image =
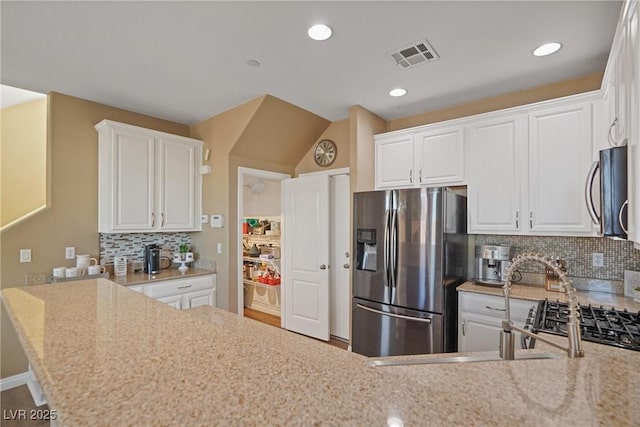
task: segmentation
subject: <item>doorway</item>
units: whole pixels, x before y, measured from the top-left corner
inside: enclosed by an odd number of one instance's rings
[[[281,318],[280,293],[280,285],[275,285],[275,277],[280,274],[280,234],[279,227],[282,215],[281,209],[280,182],[291,175],[262,170],[238,167],[238,228],[237,232],[238,250],[237,256],[238,262],[238,300],[237,315],[245,316],[245,306],[259,315],[263,313],[273,318]],[[272,281],[268,282],[265,277],[269,277]]]

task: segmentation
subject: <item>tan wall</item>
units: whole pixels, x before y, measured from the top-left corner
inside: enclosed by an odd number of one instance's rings
[[[225,227],[221,229],[203,228],[203,232],[192,235],[192,242],[201,261],[215,261],[217,268],[217,307],[236,312],[238,303],[237,250],[239,243],[236,238],[238,229],[237,208],[238,168],[245,167],[293,175],[295,167],[320,134],[329,126],[330,122],[314,114],[272,96],[266,95],[192,126],[191,136],[204,141],[204,149],[211,148],[213,174],[203,178],[203,214],[219,213],[225,215]],[[222,244],[222,254],[217,253],[217,243]]]
[[[489,112],[532,103],[600,89],[604,73],[596,73],[590,75],[507,94],[479,100],[463,104],[388,121],[387,131],[402,129],[432,123]]]
[[[73,265],[73,261],[64,259],[64,247],[75,246],[77,253],[88,253],[96,255],[100,252],[97,228],[97,166],[98,162],[97,133],[93,126],[104,118],[185,136],[189,135],[189,127],[182,125],[52,92],[50,96],[48,129],[51,151],[51,178],[52,192],[50,209],[2,232],[0,283],[2,288],[24,285],[26,273],[50,273],[52,267],[60,265]],[[3,307],[2,312],[2,324],[1,353],[2,359],[1,378],[27,371],[27,362]],[[32,248],[32,263],[20,264],[18,256],[20,248]]]
[[[295,168],[295,172],[296,176],[302,173],[306,173],[319,171],[329,169],[345,168],[350,166],[349,119],[345,119],[331,123],[327,129],[321,134],[316,143],[321,140],[326,139],[332,140],[336,143],[337,151],[337,156],[335,161],[329,168],[318,166],[315,162],[313,154],[315,143],[309,149],[302,159]]]
[[[39,208],[46,206],[47,200],[47,99],[43,98],[2,109],[0,116],[1,129],[0,144],[0,156],[1,162],[0,171],[0,228],[19,219]]]
[[[350,158],[351,184],[351,191],[354,192],[374,190],[375,183],[374,178],[374,168],[375,156],[374,135],[380,133],[384,132],[387,124],[384,120],[360,106],[352,106],[349,111],[350,135],[350,144],[351,154]]]
[[[202,205],[204,214],[222,214],[225,218],[225,227],[218,229],[204,226],[202,232],[192,234],[192,243],[200,260],[216,262],[217,266],[217,306],[224,309],[230,310],[229,271],[230,256],[229,234],[236,220],[232,217],[229,204],[230,196],[236,189],[229,180],[229,155],[234,145],[263,101],[263,98],[258,98],[233,109],[193,125],[190,130],[191,137],[204,140],[204,150],[211,149],[210,163],[213,169],[211,174],[203,176],[203,200]],[[223,249],[221,254],[216,253],[217,243],[221,243]],[[230,295],[235,299],[235,295]]]

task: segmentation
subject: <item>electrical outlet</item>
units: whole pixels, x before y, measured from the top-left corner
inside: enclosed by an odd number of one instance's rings
[[[624,296],[633,296],[633,290],[638,287],[640,287],[640,272],[636,271],[626,270],[624,272]]]
[[[65,250],[65,259],[75,259],[75,247],[66,247]]]
[[[217,253],[220,254],[222,253],[222,243],[217,243]]]
[[[31,262],[31,249],[20,249],[19,255],[20,263],[27,263]]]
[[[202,216],[201,214],[201,223],[203,224],[207,224],[209,222],[209,218],[207,214],[203,214]]]
[[[592,266],[595,267],[604,267],[604,254],[602,253],[593,253],[592,256]]]

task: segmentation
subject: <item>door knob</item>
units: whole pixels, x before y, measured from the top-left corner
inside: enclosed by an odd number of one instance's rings
[[[321,264],[320,267],[321,270],[325,270],[327,268],[325,264]]]
[[[347,263],[345,263],[343,266],[343,268],[347,269],[351,266]]]

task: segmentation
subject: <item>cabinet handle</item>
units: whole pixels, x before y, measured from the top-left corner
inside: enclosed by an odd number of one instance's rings
[[[487,309],[495,311],[505,312],[506,310],[507,309],[496,308],[492,307],[487,305],[488,306],[485,306]]]
[[[187,285],[179,286],[178,285],[178,289],[183,289],[192,287],[192,284]]]
[[[419,169],[419,182],[422,183],[422,169]]]
[[[516,211],[515,216],[515,223],[516,229],[519,229],[519,211]]]
[[[154,212],[151,213],[152,219],[152,225],[151,223],[152,229],[155,225],[155,216]]]
[[[165,217],[163,211],[161,214],[161,227],[164,227],[165,221]]]
[[[410,181],[410,183],[413,183],[413,171],[411,168],[410,173],[410,177],[409,175]]]
[[[466,319],[463,319],[462,324],[462,335],[465,336],[466,336]]]
[[[529,219],[530,229],[534,228],[533,227],[532,223],[532,219],[533,215],[531,210],[530,212]]]
[[[615,126],[616,126],[618,119],[617,117],[616,117],[611,124],[608,131],[608,140],[609,144],[611,147],[615,147],[618,146],[612,135],[612,131]]]

